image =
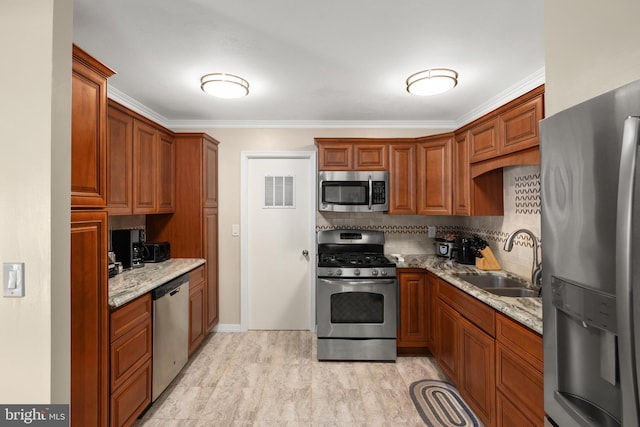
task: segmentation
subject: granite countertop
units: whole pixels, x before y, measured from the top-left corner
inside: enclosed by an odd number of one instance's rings
[[[536,332],[542,334],[543,329],[542,314],[542,299],[533,297],[505,297],[496,295],[483,290],[463,280],[458,274],[488,274],[517,277],[502,270],[489,272],[478,269],[471,265],[465,265],[434,255],[400,255],[400,261],[393,255],[388,255],[390,259],[395,260],[398,268],[419,268],[428,270],[449,283],[463,291]]]
[[[158,263],[146,263],[144,267],[125,271],[109,279],[108,288],[108,301],[110,308],[117,308],[167,282],[204,264],[206,260],[195,258],[174,258]]]

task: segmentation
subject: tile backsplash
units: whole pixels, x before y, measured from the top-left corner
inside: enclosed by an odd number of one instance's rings
[[[316,229],[355,228],[380,230],[385,232],[385,252],[390,253],[417,254],[435,254],[434,239],[428,237],[428,226],[435,226],[438,238],[450,233],[461,235],[478,235],[488,241],[489,245],[504,269],[524,278],[530,279],[532,266],[533,244],[528,236],[522,234],[517,237],[512,252],[503,251],[504,243],[511,232],[521,228],[529,229],[540,240],[540,166],[532,166],[504,167],[504,216],[483,217],[435,216],[405,215],[391,215],[376,213],[316,213]]]

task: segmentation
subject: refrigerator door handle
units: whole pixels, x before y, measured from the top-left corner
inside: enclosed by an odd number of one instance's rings
[[[634,327],[635,316],[639,313],[634,312],[634,296],[632,267],[633,219],[633,203],[637,148],[640,142],[640,117],[629,116],[625,121],[622,142],[618,187],[616,234],[616,290],[620,380],[622,396],[622,414],[623,426],[640,426],[640,412],[638,396],[638,378],[636,354],[635,348],[636,334]]]

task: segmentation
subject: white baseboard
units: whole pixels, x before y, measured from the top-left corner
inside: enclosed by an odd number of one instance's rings
[[[214,328],[214,332],[246,332],[244,331],[243,331],[240,324],[219,324]]]

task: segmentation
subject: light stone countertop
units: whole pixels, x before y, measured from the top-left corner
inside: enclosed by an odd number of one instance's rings
[[[502,270],[489,272],[477,269],[472,265],[463,265],[435,255],[400,255],[402,260],[398,260],[394,255],[386,254],[390,259],[396,262],[397,268],[419,268],[428,270],[447,282],[527,327],[540,334],[543,332],[542,309],[542,299],[533,297],[505,297],[496,295],[483,290],[463,280],[458,274],[487,274],[517,277]]]
[[[108,301],[110,308],[116,308],[125,304],[167,282],[204,264],[206,260],[195,258],[174,258],[158,263],[145,263],[144,267],[125,271],[109,279],[108,288]]]

